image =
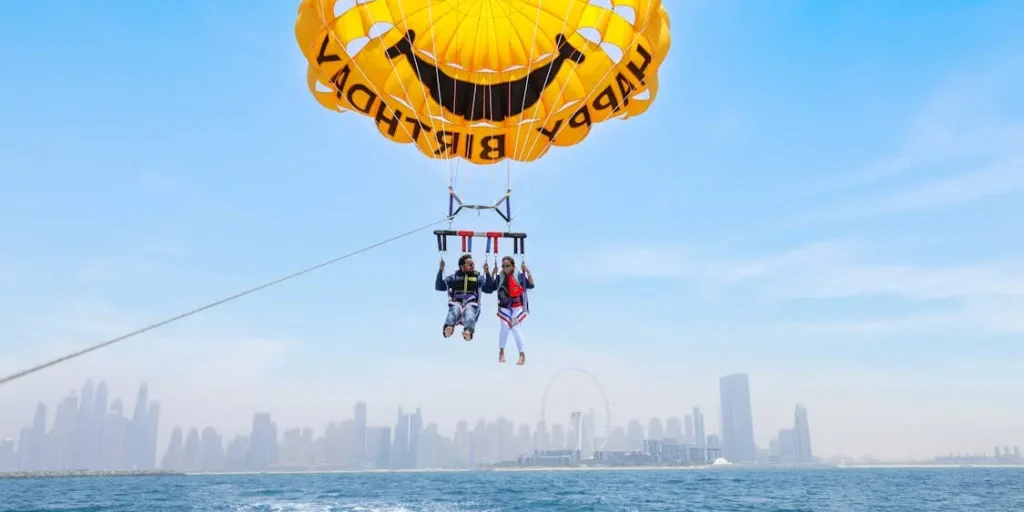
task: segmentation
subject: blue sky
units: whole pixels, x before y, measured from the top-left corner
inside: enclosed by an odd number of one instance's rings
[[[473,345],[439,338],[445,299],[431,288],[438,258],[432,234],[424,232],[15,384],[0,402],[3,417],[29,416],[33,399],[53,401],[87,375],[123,383],[126,398],[141,378],[170,405],[167,422],[207,421],[243,429],[254,408],[268,408],[290,420],[320,424],[322,403],[345,410],[356,397],[383,404],[371,417],[390,422],[394,404],[422,404],[447,426],[462,404],[531,421],[536,408],[498,403],[466,381],[538,396],[554,369],[582,365],[600,375],[612,392],[616,417],[679,415],[694,402],[717,411],[717,375],[750,372],[759,444],[787,422],[795,402],[807,402],[822,450],[925,455],[1022,441],[1002,438],[1024,420],[992,409],[1023,399],[1018,372],[1024,329],[1024,104],[1024,37],[1012,20],[1024,18],[1024,5],[1014,1],[862,2],[748,1],[670,1],[673,48],[660,73],[661,89],[653,107],[641,117],[600,125],[584,143],[512,169],[517,230],[529,232],[528,261],[538,280],[526,333],[530,366],[500,368],[493,362],[497,323],[488,307]],[[326,112],[306,92],[304,61],[294,41],[295,2],[49,2],[11,3],[0,8],[0,148],[0,370],[7,371],[148,323],[443,217],[446,183],[439,170],[412,148],[387,142],[363,118]],[[503,193],[504,167],[462,166],[459,192],[470,202],[488,202]],[[846,414],[896,416],[912,406],[918,420],[881,420],[876,438],[849,425]],[[949,407],[970,409],[968,423],[940,424]],[[492,218],[465,216],[456,226],[495,228]],[[0,423],[0,436],[16,434],[20,419]],[[211,396],[201,406],[186,400],[199,392]],[[296,392],[315,396],[294,405]]]

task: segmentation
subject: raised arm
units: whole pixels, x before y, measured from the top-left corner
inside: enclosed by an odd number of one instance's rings
[[[447,291],[448,289],[447,282],[451,276],[443,277],[443,269],[439,269],[436,276],[435,285],[435,291]]]
[[[528,289],[533,289],[535,285],[534,284],[534,280],[532,274],[529,269],[524,263],[522,266],[522,273],[525,277],[525,282],[526,280],[525,287]]]
[[[481,286],[481,291],[486,294],[491,294],[496,290],[497,286],[497,280],[491,273],[486,272],[482,274],[483,276],[483,282]],[[497,271],[495,268],[495,275]]]

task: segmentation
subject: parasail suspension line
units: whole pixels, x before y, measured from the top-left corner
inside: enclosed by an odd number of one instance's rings
[[[144,327],[123,335],[68,354],[63,356],[11,374],[0,379],[0,386],[50,367],[135,336],[196,314],[203,311],[237,299],[263,289],[276,285],[351,257],[427,229],[448,220],[448,217],[441,219],[373,244],[293,273],[208,304],[204,305],[170,318]]]

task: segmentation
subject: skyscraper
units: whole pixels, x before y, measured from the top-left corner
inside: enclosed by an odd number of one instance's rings
[[[184,454],[183,433],[180,427],[175,427],[172,431],[170,442],[162,460],[161,468],[171,470],[180,471],[184,469],[183,464]]]
[[[88,448],[87,451],[89,460],[92,467],[96,469],[106,469],[106,463],[103,450],[104,430],[107,422],[108,402],[108,386],[104,381],[100,381],[96,388],[92,415],[93,427],[92,436],[87,444]]]
[[[123,404],[120,399],[116,399],[111,403],[110,410],[106,416],[103,430],[104,435],[101,445],[103,464],[106,469],[126,469],[125,454],[127,438],[128,421],[123,414]]]
[[[37,404],[30,436],[30,450],[27,457],[28,463],[25,469],[34,470],[40,470],[46,467],[47,441],[46,427],[47,423],[47,406],[41,402]]]
[[[201,444],[199,430],[193,426],[188,432],[184,446],[182,460],[182,467],[186,470],[196,471],[200,469]],[[260,442],[253,445],[253,448],[260,451],[254,454],[251,449],[248,454],[249,459],[245,466],[251,469],[266,469],[260,464],[269,457],[266,447],[262,442],[262,438],[260,438]],[[256,431],[255,424],[252,432]]]
[[[418,406],[415,411],[411,416],[409,422],[409,447],[407,467],[414,468],[418,467],[417,457],[418,457],[420,439],[423,429],[423,419],[421,410]]]
[[[205,427],[202,432],[200,439],[199,464],[201,471],[211,471],[220,470],[224,464],[223,438],[213,427]]]
[[[692,411],[693,431],[694,445],[700,448],[707,448],[708,446],[707,437],[705,429],[704,416],[699,407],[695,406]]]
[[[147,470],[156,468],[156,459],[158,430],[160,410],[160,403],[157,401],[150,401],[149,405],[143,426],[142,434],[143,442],[142,449],[140,453],[140,467]]]
[[[368,439],[367,453],[369,460],[376,469],[385,469],[390,466],[392,437],[390,427],[367,427],[367,441]]]
[[[467,464],[471,461],[472,442],[468,427],[468,423],[464,420],[460,420],[457,425],[454,435],[454,443],[456,452],[456,456],[463,464]]]
[[[251,470],[259,471],[268,470],[276,461],[277,432],[276,426],[271,420],[270,413],[256,413],[253,418],[249,456],[247,467]],[[194,438],[191,430],[186,445],[186,460],[191,457],[191,445],[195,446],[195,450],[199,452],[199,437],[197,431]]]
[[[684,416],[684,439],[686,443],[691,443],[697,445],[696,440],[694,428],[694,419],[692,413],[686,413]]]
[[[93,419],[94,407],[94,382],[88,378],[83,385],[79,409],[77,413],[75,442],[73,446],[73,455],[74,467],[80,469],[93,469],[93,464],[88,451],[92,445],[94,425]]]
[[[798,404],[795,408],[794,415],[794,426],[793,430],[795,458],[796,462],[809,463],[813,461],[810,439],[807,411],[806,407],[802,404]]]
[[[639,451],[643,448],[644,434],[643,428],[638,420],[630,418],[627,428],[627,434],[628,450],[633,451]]]
[[[72,392],[58,404],[54,420],[54,424],[48,437],[46,467],[52,469],[77,469],[75,465],[73,448],[77,434],[76,420],[78,419],[78,395]]]
[[[756,456],[749,389],[749,379],[747,374],[732,374],[720,378],[720,393],[722,417],[722,455],[728,460],[734,462],[756,462]]]
[[[570,425],[571,439],[569,443],[569,449],[574,451],[577,458],[582,447],[583,425],[581,419],[581,413],[578,411],[573,411],[570,415]]]
[[[649,419],[649,424],[647,434],[647,439],[660,441],[664,438],[664,434],[661,419],[656,417]]]
[[[594,407],[590,407],[587,412],[583,414],[583,425],[582,429],[584,434],[582,452],[582,456],[586,458],[592,457],[598,438],[598,434],[596,428],[596,415]]]
[[[140,469],[145,467],[147,439],[148,407],[148,386],[145,382],[140,385],[130,425],[128,431],[128,446],[125,451],[127,467]]]
[[[790,463],[798,461],[796,443],[796,438],[794,428],[779,429],[777,436],[778,441],[779,460],[783,463]]]
[[[666,419],[665,434],[665,438],[675,440],[682,443],[686,438],[684,437],[682,423],[678,417],[670,417]]]
[[[366,458],[367,452],[367,407],[365,402],[356,401],[354,411],[354,425],[352,441],[352,450],[353,458],[360,464],[367,462]]]
[[[409,444],[409,417],[400,406],[398,410],[398,415],[394,431],[393,447],[391,456],[392,458],[392,467],[397,469],[407,467],[408,462]]]

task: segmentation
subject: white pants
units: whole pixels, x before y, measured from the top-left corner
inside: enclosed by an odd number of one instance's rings
[[[519,324],[525,319],[528,314],[521,307],[505,308],[499,307],[497,315],[501,321],[499,336],[499,348],[504,349],[506,345],[509,333],[511,332],[514,338],[517,348],[520,353],[524,353],[524,347],[521,334],[519,331]]]

